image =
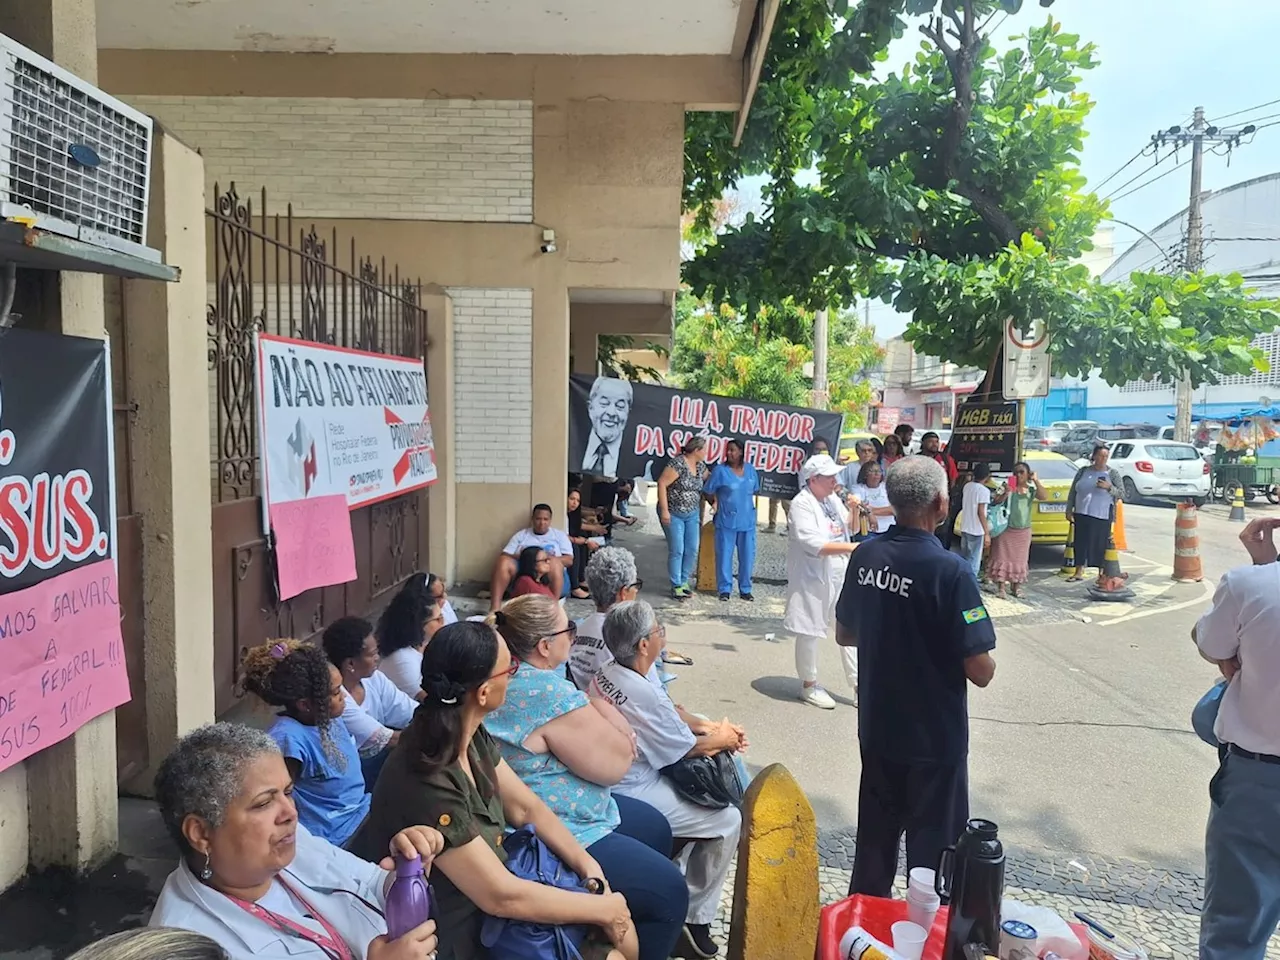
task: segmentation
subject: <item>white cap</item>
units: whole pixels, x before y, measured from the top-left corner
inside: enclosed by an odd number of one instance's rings
[[[819,454],[809,458],[802,467],[800,473],[801,483],[806,483],[815,476],[833,477],[839,474],[842,468],[833,458],[826,454]]]

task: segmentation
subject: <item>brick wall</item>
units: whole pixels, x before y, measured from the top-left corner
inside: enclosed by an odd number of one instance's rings
[[[521,483],[530,481],[532,416],[532,291],[525,289],[450,288],[454,304],[455,368],[455,474],[458,482]]]
[[[204,155],[211,201],[213,183],[238,183],[242,196],[266,186],[272,214],[291,202],[296,214],[308,217],[355,217],[451,221],[531,222],[533,189],[533,115],[530,101],[516,101],[134,96],[126,99]]]

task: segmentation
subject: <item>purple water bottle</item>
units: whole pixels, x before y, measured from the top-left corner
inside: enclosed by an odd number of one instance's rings
[[[427,921],[430,917],[431,906],[429,889],[420,857],[406,859],[396,856],[396,877],[387,893],[385,914],[389,940],[396,940]]]

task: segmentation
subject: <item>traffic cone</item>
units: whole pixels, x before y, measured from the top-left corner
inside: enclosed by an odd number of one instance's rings
[[[1175,547],[1172,577],[1175,581],[1187,583],[1203,581],[1203,573],[1198,542],[1198,511],[1194,503],[1178,502],[1175,526]]]
[[[1125,530],[1123,500],[1116,500],[1116,514],[1113,526],[1113,540],[1118,551],[1128,551],[1127,540]]]
[[[1228,519],[1233,522],[1246,522],[1246,517],[1244,507],[1244,490],[1243,486],[1237,482],[1233,489],[1230,513]]]
[[[1058,573],[1060,577],[1067,577],[1074,576],[1075,572],[1074,539],[1074,519],[1068,518],[1068,535],[1064,551],[1064,557],[1063,564]]]
[[[1115,602],[1131,600],[1134,596],[1134,592],[1127,584],[1127,575],[1122,572],[1113,536],[1109,538],[1108,546],[1104,556],[1104,563],[1100,576],[1100,584],[1091,584],[1088,588],[1089,595],[1094,600]]]

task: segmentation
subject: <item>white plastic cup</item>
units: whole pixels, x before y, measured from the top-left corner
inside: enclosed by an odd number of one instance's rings
[[[907,898],[907,912],[908,920],[926,930],[931,930],[940,906],[940,900],[936,896],[930,901],[919,900],[909,891]]]
[[[937,897],[935,886],[936,873],[934,869],[927,867],[916,867],[909,870],[908,888],[917,890],[921,893],[933,897]]]
[[[904,960],[921,960],[928,931],[919,924],[909,921],[898,921],[893,924],[891,928],[893,948]]]

